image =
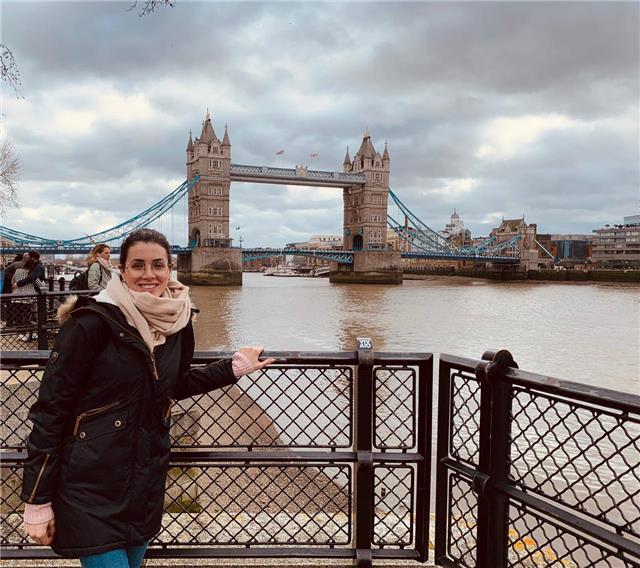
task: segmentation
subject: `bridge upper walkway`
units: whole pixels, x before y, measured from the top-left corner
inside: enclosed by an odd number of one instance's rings
[[[366,180],[364,174],[358,173],[349,173],[315,170],[310,170],[304,167],[292,168],[284,168],[235,164],[231,163],[230,168],[231,181],[301,185],[319,187],[345,188],[364,184]]]

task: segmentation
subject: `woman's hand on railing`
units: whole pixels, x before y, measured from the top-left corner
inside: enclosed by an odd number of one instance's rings
[[[262,369],[267,366],[273,363],[276,359],[271,358],[261,361],[258,359],[264,350],[264,347],[260,346],[253,346],[251,347],[243,347],[238,350],[238,352],[244,355],[248,360],[252,367],[252,371]]]
[[[23,523],[26,534],[34,540],[38,544],[49,545],[53,542],[55,534],[55,520],[53,518],[45,522],[36,524]]]

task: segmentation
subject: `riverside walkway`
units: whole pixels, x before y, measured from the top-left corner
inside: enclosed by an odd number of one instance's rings
[[[173,447],[165,497],[165,514],[161,532],[150,542],[148,566],[383,566],[443,566],[467,568],[530,568],[548,566],[563,568],[640,567],[640,397],[521,371],[508,351],[486,352],[481,359],[425,353],[378,353],[364,336],[351,352],[273,352],[265,355],[279,359],[273,366],[243,378],[234,386],[177,403],[171,427]],[[0,551],[4,566],[78,566],[72,561],[56,560],[51,550],[28,542],[20,526],[22,505],[18,496],[28,428],[27,411],[36,396],[48,351],[24,351],[13,335],[31,332],[34,346],[48,346],[58,330],[47,316],[66,295],[58,292],[37,297],[35,313],[46,318],[29,328],[2,324],[0,431],[2,458],[0,493]],[[204,364],[231,354],[222,352],[198,352],[193,364]]]

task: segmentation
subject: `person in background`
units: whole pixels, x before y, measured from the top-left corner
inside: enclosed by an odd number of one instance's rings
[[[41,278],[31,279],[29,276],[36,270],[36,261],[34,258],[28,257],[23,266],[16,270],[13,276],[13,293],[18,295],[33,294],[44,288],[44,282]]]
[[[28,251],[28,257],[33,260],[33,267],[26,276],[18,280],[14,277],[14,282],[13,287],[14,291],[18,288],[24,288],[25,286],[34,284],[39,289],[33,291],[39,291],[43,286],[46,279],[45,270],[44,266],[40,259],[40,254],[34,250]]]
[[[5,277],[2,290],[2,293],[8,294],[12,293],[13,289],[13,277],[17,269],[23,267],[25,262],[29,257],[29,253],[17,254],[12,262],[5,267]]]
[[[28,253],[16,255],[12,262],[5,267],[4,274],[4,279],[0,291],[4,294],[11,294],[13,291],[13,277],[17,269],[24,267],[25,258],[28,258]],[[16,317],[17,313],[13,305],[11,296],[4,296],[0,303],[0,317],[5,323],[5,330],[16,325]]]
[[[31,327],[35,326],[36,320],[37,306],[36,302],[29,298],[20,299],[20,296],[38,293],[40,290],[44,289],[44,281],[39,279],[31,280],[28,276],[33,273],[36,267],[36,262],[33,257],[28,257],[23,267],[17,269],[13,277],[13,291],[12,306],[13,318],[12,325],[18,327]],[[34,334],[32,328],[28,333],[17,336],[21,341],[32,341]],[[18,282],[27,282],[19,287]]]
[[[171,446],[169,433],[172,402],[234,384],[241,375],[266,367],[274,360],[259,361],[262,347],[243,347],[232,356],[203,367],[191,367],[195,344],[189,288],[170,280],[172,267],[170,246],[163,234],[149,228],[132,231],[121,245],[119,270],[96,297],[71,296],[58,312],[62,325],[42,378],[38,399],[28,415],[34,425],[27,444],[21,499],[25,501],[24,522],[26,533],[39,544],[50,545],[56,553],[68,558],[79,558],[83,568],[139,568],[149,541],[161,528],[165,488]]]
[[[102,243],[94,246],[91,251],[87,260],[89,266],[88,271],[88,289],[101,291],[106,288],[108,283],[112,276],[112,270],[110,262],[110,258],[111,248],[106,244]]]

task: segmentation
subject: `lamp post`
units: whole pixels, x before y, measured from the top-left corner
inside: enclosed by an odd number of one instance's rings
[[[242,250],[242,244],[243,240],[242,236],[240,232],[241,228],[240,226],[239,226],[234,229],[237,231],[238,231],[238,238],[240,247]]]

